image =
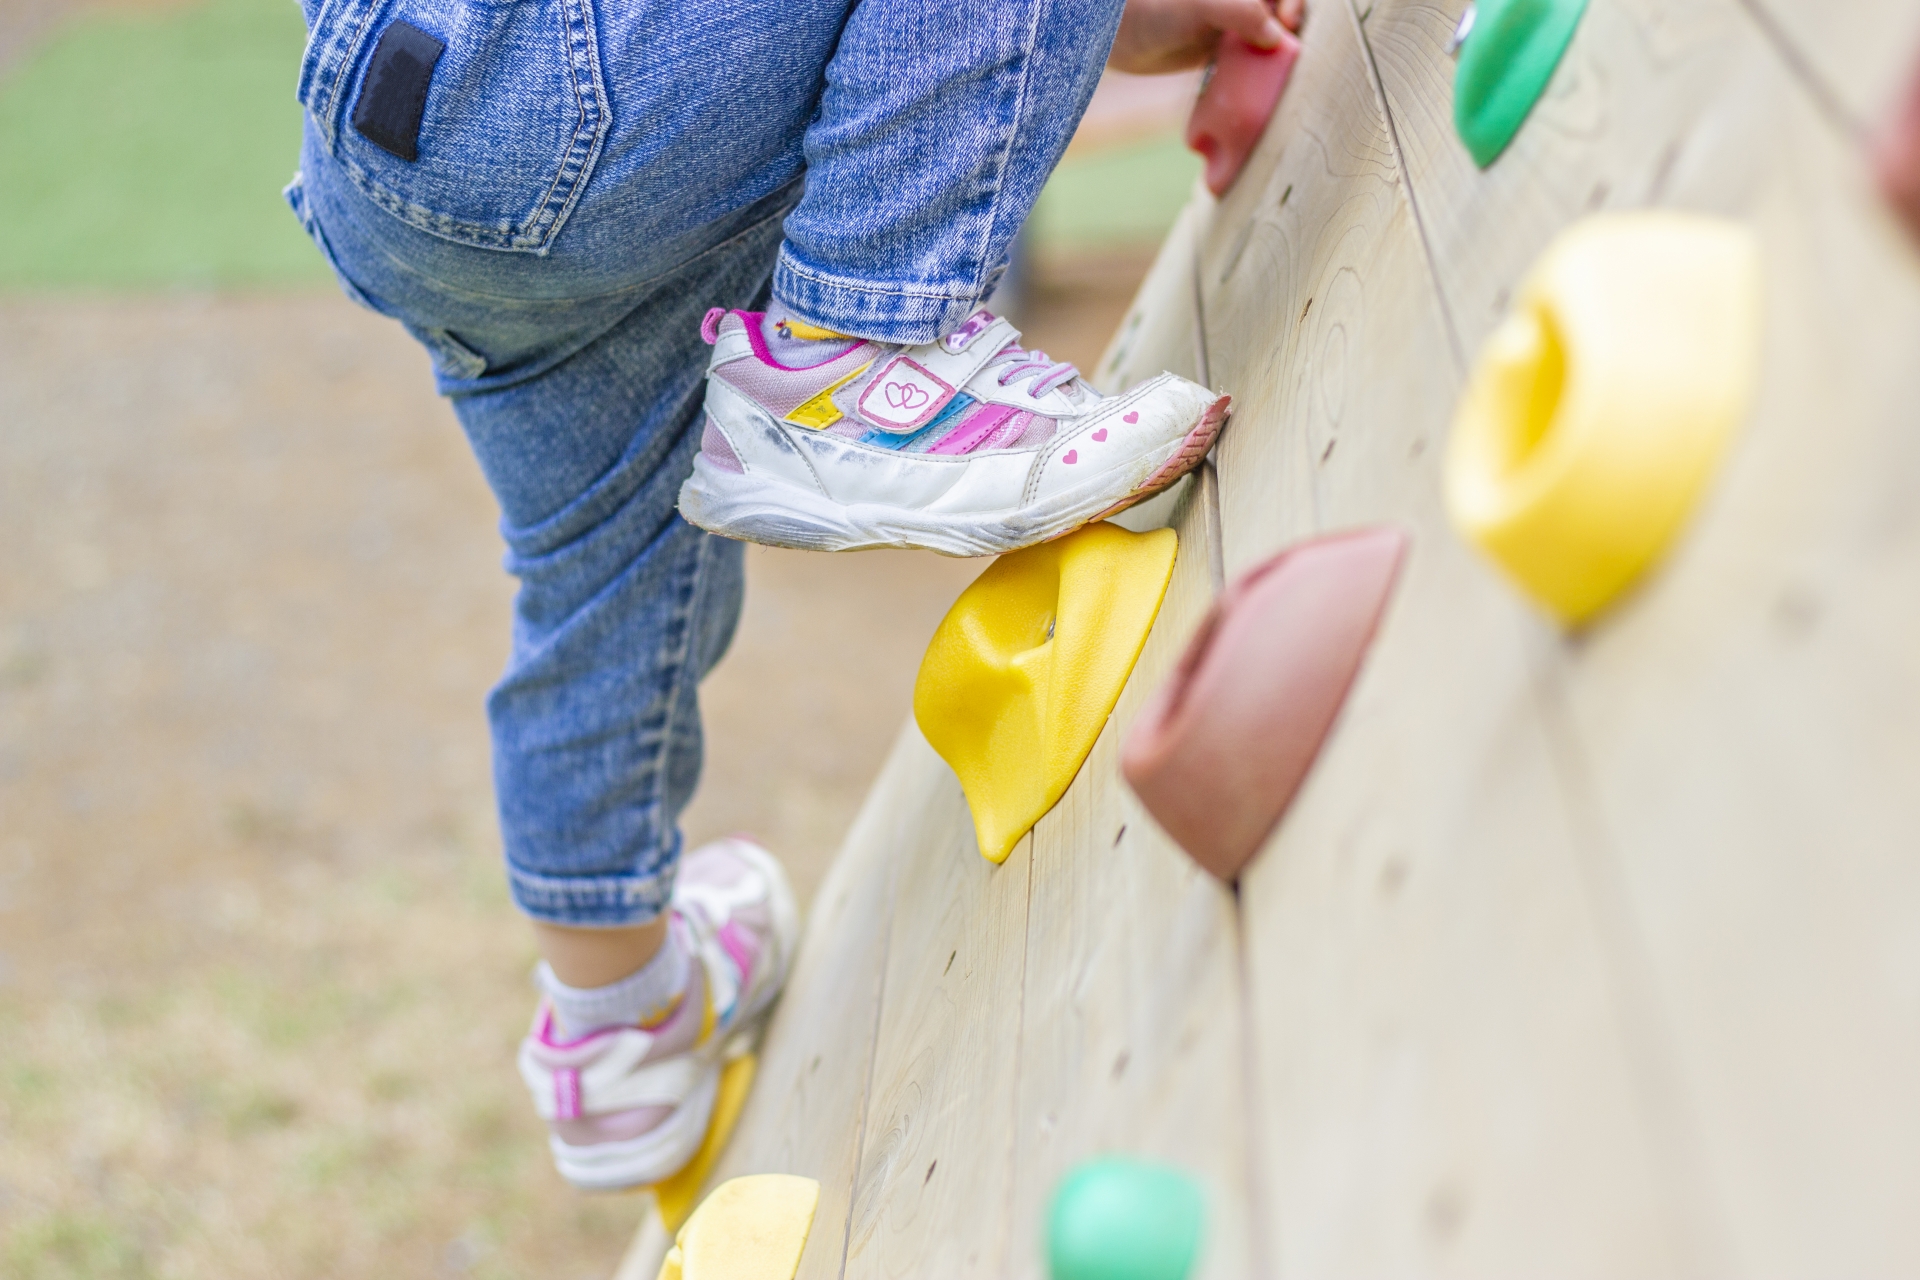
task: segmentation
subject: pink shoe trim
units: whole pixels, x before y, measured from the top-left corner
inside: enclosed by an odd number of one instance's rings
[[[597,1040],[614,1034],[624,1029],[620,1027],[606,1027],[598,1028],[574,1039],[566,1039],[558,1034],[556,1021],[551,1006],[543,1003],[532,1033],[536,1041],[544,1047],[561,1053],[576,1054]]]
[[[961,326],[943,339],[943,345],[949,353],[958,354],[964,351],[978,335],[991,326],[997,317],[985,308],[979,308]]]
[[[992,436],[1012,417],[1020,411],[1010,406],[987,404],[975,409],[927,452],[931,454],[951,456],[967,454],[977,449]]]
[[[738,967],[742,988],[746,987],[759,953],[759,943],[735,921],[730,921],[718,931],[718,940]]]
[[[581,1116],[581,1091],[579,1070],[572,1068],[563,1068],[554,1073],[554,1092],[555,1120],[574,1120]]]
[[[1022,410],[1012,417],[993,438],[983,445],[982,449],[991,449],[1021,447],[1030,443],[1044,443],[1051,435],[1056,424],[1052,418]]]
[[[1095,523],[1115,515],[1165,488],[1198,465],[1206,455],[1230,415],[1231,396],[1222,395],[1204,411],[1198,423],[1188,432],[1180,448],[1145,481],[1111,507],[1094,516],[1088,523]]]
[[[1222,395],[1204,411],[1200,420],[1187,434],[1180,449],[1157,469],[1135,492],[1139,494],[1157,493],[1194,468],[1204,458],[1227,419],[1232,397]]]
[[[712,346],[717,342],[719,334],[719,326],[726,313],[726,309],[717,307],[709,310],[704,317],[700,330],[702,338],[706,345]]]
[[[716,467],[737,474],[743,473],[743,466],[728,440],[711,414],[707,414],[703,430],[701,450]]]

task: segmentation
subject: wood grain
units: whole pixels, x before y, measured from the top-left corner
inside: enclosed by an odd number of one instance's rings
[[[1096,367],[1093,383],[1105,392],[1116,394],[1165,371],[1197,381],[1205,382],[1198,355],[1194,284],[1194,257],[1200,237],[1211,215],[1212,202],[1197,182],[1195,192],[1171,228],[1133,301]]]
[[[899,888],[890,928],[883,1002],[853,1202],[846,1277],[1002,1276],[1009,1267],[1010,1192],[1015,1162],[1014,1113],[1032,839],[1024,838],[1002,866],[988,863],[977,852],[970,817],[956,778],[920,739],[916,789],[890,796],[902,813],[897,846]]]
[[[1248,1218],[1246,1114],[1237,917],[1233,893],[1201,871],[1159,831],[1118,776],[1119,744],[1143,701],[1166,677],[1212,602],[1212,485],[1196,485],[1175,523],[1182,539],[1174,577],[1151,636],[1114,714],[1070,790],[1034,830],[1013,1207],[1013,1276],[1043,1276],[1040,1241],[1052,1190],[1075,1163],[1106,1154],[1171,1163],[1197,1179],[1207,1195],[1208,1217],[1199,1276],[1238,1280],[1253,1274]]]
[[[1319,5],[1278,138],[1253,188],[1230,192],[1202,255],[1205,315],[1216,378],[1236,390],[1240,411],[1221,448],[1222,540],[1230,572],[1307,533],[1390,518],[1412,530],[1415,548],[1379,641],[1326,752],[1277,837],[1243,881],[1242,900],[1263,1183],[1255,1211],[1271,1223],[1274,1274],[1678,1274],[1707,1269],[1637,1076],[1635,1036],[1586,895],[1571,822],[1550,763],[1537,683],[1552,635],[1450,533],[1438,505],[1437,462],[1460,370],[1354,13]]]
[[[794,1173],[820,1181],[820,1201],[799,1275],[802,1280],[823,1280],[841,1275],[861,1126],[865,1111],[896,879],[896,856],[923,803],[941,788],[940,765],[911,726],[902,732],[816,899],[788,986],[763,1043],[755,1087],[709,1185],[748,1173]]]
[[[1857,155],[1780,69],[1742,81],[1701,123],[1721,142],[1714,161],[1676,175],[1673,202],[1740,215],[1762,238],[1768,298],[1766,348],[1756,410],[1718,482],[1666,566],[1583,642],[1557,647],[1553,675],[1561,772],[1585,794],[1597,897],[1610,896],[1671,1040],[1731,1248],[1729,1271],[1747,1275],[1900,1274],[1920,1270],[1920,1229],[1905,1192],[1920,1176],[1920,867],[1912,855],[1920,808],[1920,542],[1913,492],[1920,465],[1913,410],[1920,383],[1920,263],[1877,203]]]
[[[1505,312],[1509,296],[1539,251],[1569,222],[1593,210],[1659,204],[1677,173],[1726,141],[1700,125],[1704,117],[1757,62],[1773,70],[1772,54],[1748,19],[1729,0],[1598,0],[1590,6],[1549,86],[1506,151],[1484,172],[1476,167],[1456,134],[1452,118],[1454,61],[1446,52],[1459,6],[1423,0],[1376,0],[1364,24],[1366,47],[1376,68],[1433,275],[1463,358],[1469,357]]]

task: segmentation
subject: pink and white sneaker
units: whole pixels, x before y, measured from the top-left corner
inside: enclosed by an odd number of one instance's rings
[[[759,314],[716,310],[708,314],[702,333],[712,345],[702,449],[678,499],[681,514],[692,523],[728,537],[800,549],[833,550],[918,546],[958,557],[997,554],[1051,539],[1126,508],[1169,485],[1201,461],[1226,419],[1230,398],[1166,373],[1118,396],[1102,396],[1081,380],[1075,367],[1020,348],[1015,327],[983,309],[941,341],[911,347],[860,341],[812,368],[789,368],[775,359],[761,333]]]
[[[673,895],[669,926],[693,959],[687,991],[672,1016],[654,1028],[609,1027],[573,1040],[560,1038],[548,1000],[542,999],[517,1060],[540,1116],[549,1122],[551,1150],[561,1175],[586,1190],[618,1190],[651,1184],[677,1173],[697,1153],[711,1117],[722,1063],[749,1050],[786,977],[799,931],[797,907],[781,867],[769,852],[744,838],[729,838],[705,845],[684,856]]]

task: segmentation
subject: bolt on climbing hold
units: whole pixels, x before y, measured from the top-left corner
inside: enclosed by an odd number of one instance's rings
[[[1456,129],[1478,167],[1485,168],[1505,150],[1547,86],[1564,53],[1585,10],[1587,0],[1480,0],[1464,14],[1449,51],[1457,51],[1454,111]]]
[[[1056,1191],[1049,1213],[1047,1243],[1050,1280],[1180,1280],[1189,1275],[1200,1248],[1205,1209],[1202,1193],[1192,1179],[1176,1169],[1129,1159],[1105,1159],[1082,1164],[1069,1173]]]
[[[1447,46],[1447,53],[1451,56],[1456,56],[1471,34],[1477,18],[1477,5],[1470,3],[1465,9]]]
[[[1894,208],[1912,234],[1920,238],[1920,65],[1916,67],[1893,112],[1878,132],[1873,151],[1875,172],[1882,195]]]
[[[1292,547],[1242,575],[1221,595],[1170,678],[1144,705],[1122,746],[1121,771],[1148,811],[1197,863],[1225,883],[1233,883],[1279,822],[1312,765],[1351,687],[1385,610],[1408,544],[1406,534],[1394,528],[1371,528],[1325,537]]]
[[[1186,145],[1205,159],[1204,180],[1210,192],[1218,199],[1232,186],[1261,137],[1283,93],[1300,52],[1300,42],[1292,32],[1283,30],[1280,44],[1274,49],[1259,49],[1231,33],[1223,35],[1186,127]]]
[[[973,816],[980,853],[993,863],[1003,862],[1021,837],[1058,801],[1083,763],[1117,701],[1154,621],[1171,575],[1178,539],[1170,529],[1135,534],[1111,523],[1096,523],[1068,536],[1002,556],[965,590],[935,631],[916,680],[913,714],[925,738],[957,774]]]
[[[663,1262],[657,1280],[792,1280],[798,1269],[818,1202],[819,1184],[812,1179],[788,1175],[753,1175],[729,1180],[713,1190],[681,1228]]]
[[[1664,210],[1592,215],[1562,233],[1533,266],[1507,318],[1485,344],[1457,408],[1445,468],[1446,501],[1453,522],[1539,604],[1568,625],[1581,625],[1599,613],[1659,558],[1689,516],[1749,403],[1757,368],[1760,294],[1757,244],[1749,230],[1727,220]]]

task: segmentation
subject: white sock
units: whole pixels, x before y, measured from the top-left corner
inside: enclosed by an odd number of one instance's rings
[[[603,1028],[651,1025],[665,1018],[687,988],[690,963],[675,930],[669,928],[665,941],[652,959],[634,973],[605,986],[590,988],[574,988],[560,981],[544,960],[536,968],[536,981],[552,1003],[561,1031],[569,1038],[577,1038]]]
[[[788,368],[807,368],[834,358],[857,344],[857,339],[837,334],[827,337],[800,337],[789,330],[791,311],[776,302],[769,305],[761,320],[761,334],[774,358]],[[802,332],[807,332],[807,327],[803,325]]]

